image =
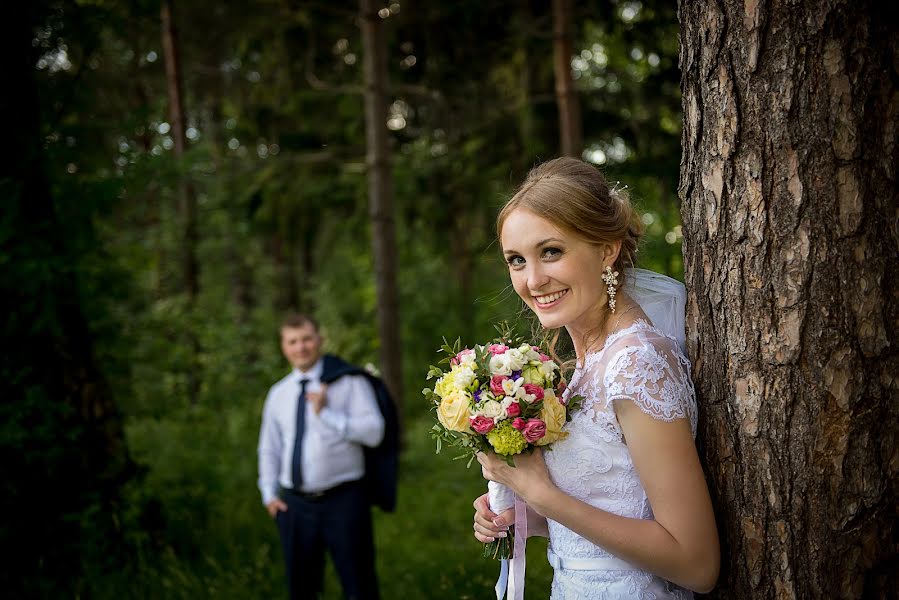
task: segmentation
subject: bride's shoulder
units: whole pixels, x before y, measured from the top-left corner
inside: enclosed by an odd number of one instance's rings
[[[650,363],[660,365],[666,365],[671,368],[689,370],[689,362],[681,347],[676,340],[655,327],[651,322],[642,319],[613,335],[607,344],[605,362],[608,372],[632,365]]]

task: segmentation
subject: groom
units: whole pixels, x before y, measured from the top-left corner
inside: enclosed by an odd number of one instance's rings
[[[369,497],[364,481],[365,467],[364,447],[374,448],[382,442],[385,424],[372,386],[362,374],[347,374],[326,385],[321,378],[333,379],[324,371],[341,360],[321,354],[322,339],[315,321],[306,315],[291,315],[283,321],[280,332],[282,353],[293,368],[292,372],[271,387],[264,405],[258,449],[259,469],[259,486],[266,509],[277,524],[282,544],[291,599],[317,598],[321,591],[325,552],[330,554],[347,598],[365,600],[378,599]]]

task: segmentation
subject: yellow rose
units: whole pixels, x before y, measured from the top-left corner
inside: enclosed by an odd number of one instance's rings
[[[456,391],[451,393],[442,399],[437,409],[438,419],[443,426],[452,431],[467,432],[472,432],[469,420],[469,395],[463,392]]]
[[[542,409],[539,416],[546,425],[546,432],[545,436],[536,442],[536,445],[543,446],[564,438],[568,437],[568,432],[561,431],[566,422],[566,407],[560,403],[558,399],[551,390],[545,393]]]

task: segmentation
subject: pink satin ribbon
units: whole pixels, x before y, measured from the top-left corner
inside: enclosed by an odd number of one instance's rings
[[[523,600],[524,596],[526,561],[526,543],[528,535],[527,512],[527,505],[516,493],[514,502],[515,512],[515,533],[508,585],[508,594],[509,600]]]

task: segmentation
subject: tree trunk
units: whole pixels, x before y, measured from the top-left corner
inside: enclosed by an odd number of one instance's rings
[[[369,204],[376,282],[381,363],[383,377],[397,404],[398,413],[402,419],[402,371],[400,345],[398,299],[396,276],[396,250],[391,163],[386,124],[387,115],[386,92],[387,82],[386,49],[381,20],[378,14],[378,3],[373,0],[360,0],[360,22],[364,58],[363,67],[365,87],[364,99],[365,109]]]
[[[723,544],[723,570],[715,596],[721,598],[892,598],[899,586],[896,525],[899,417],[897,399],[899,299],[896,175],[899,98],[895,86],[899,56],[895,34],[896,10],[875,3],[822,0],[812,3],[778,3],[761,0],[680,2],[682,83],[684,122],[680,192],[683,203],[685,274],[688,291],[688,341],[700,403],[700,437]]]
[[[282,313],[301,310],[300,302],[299,283],[296,262],[296,253],[291,242],[282,234],[279,227],[271,236],[268,241],[269,251],[275,264],[275,274],[276,290],[275,305],[278,311]]]
[[[186,145],[186,125],[178,35],[175,23],[173,0],[163,0],[161,7],[162,43],[164,52],[169,106],[169,116],[173,141],[174,156],[179,160],[183,158]],[[189,180],[184,178],[179,193],[179,212],[181,217],[183,232],[181,256],[183,279],[188,301],[187,310],[188,318],[192,320],[193,312],[199,292],[199,265],[197,257],[198,234],[197,225],[197,203],[196,192]],[[198,400],[200,388],[199,355],[201,351],[198,338],[191,328],[187,328],[187,334],[192,358],[187,372],[189,401],[194,405]]]
[[[0,511],[5,517],[0,533],[0,547],[7,548],[0,580],[4,597],[78,597],[85,566],[95,572],[120,569],[124,546],[121,534],[120,490],[134,470],[126,448],[121,416],[94,356],[92,336],[83,309],[85,292],[79,284],[79,254],[66,239],[91,239],[84,229],[90,218],[63,224],[44,169],[43,145],[47,131],[42,131],[36,78],[37,49],[32,46],[33,32],[47,26],[43,5],[30,5],[10,12],[0,27],[2,73],[11,92],[0,99],[2,114],[15,115],[6,128],[7,142],[15,150],[0,160],[0,192],[3,198],[3,226],[0,230],[0,305],[6,349],[0,356],[0,459],[4,469],[0,484]],[[78,205],[78,198],[72,197],[62,201]]]
[[[572,45],[572,0],[552,0],[552,6],[554,29],[554,58],[555,88],[558,109],[561,153],[566,156],[580,157],[582,150],[582,126],[577,93],[574,87],[571,69]]]

